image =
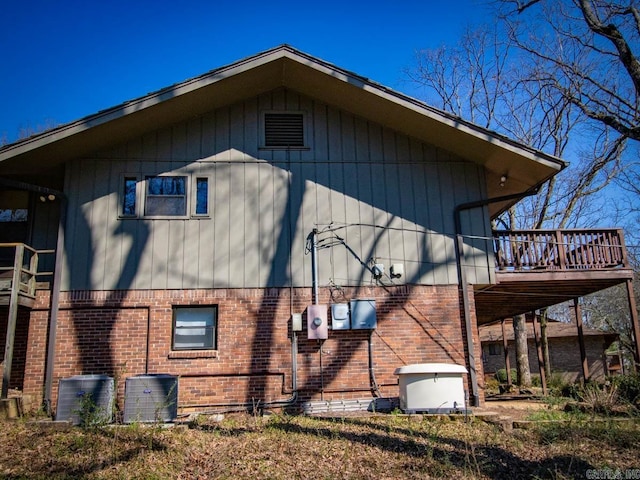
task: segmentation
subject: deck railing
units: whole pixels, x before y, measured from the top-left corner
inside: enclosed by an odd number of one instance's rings
[[[37,250],[23,243],[0,243],[0,295],[10,295],[14,287],[18,294],[32,298],[35,298],[36,287],[38,283],[38,277],[52,276],[52,272],[39,272],[39,268],[41,256],[47,254],[53,254],[55,250]]]
[[[499,271],[559,271],[620,268],[629,266],[622,231],[618,229],[582,230],[573,229],[569,230],[539,230],[497,231],[493,232],[496,266]]]

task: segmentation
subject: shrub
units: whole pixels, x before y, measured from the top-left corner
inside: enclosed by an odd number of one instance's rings
[[[586,405],[589,410],[595,413],[599,413],[610,414],[618,403],[618,390],[616,386],[612,384],[608,385],[599,385],[594,383],[586,384],[580,393],[580,398]]]
[[[507,381],[507,373],[505,368],[503,368],[498,370],[495,374],[497,380],[501,383],[506,383]],[[512,382],[516,383],[517,373],[516,369],[511,369],[511,376]]]
[[[547,385],[550,395],[558,397],[563,397],[572,398],[578,400],[579,398],[579,387],[575,383],[569,382],[566,380],[562,372],[554,371],[547,380]]]
[[[581,400],[581,388],[579,384],[573,383],[566,383],[560,388],[559,392],[560,396],[577,400]]]
[[[625,400],[631,404],[636,406],[640,406],[640,374],[636,373],[627,374],[613,377],[611,380],[613,385],[617,386],[618,394],[621,399]]]
[[[499,383],[495,376],[490,378],[488,377],[486,378],[485,383],[485,388],[487,392],[492,392],[494,393],[499,391]]]

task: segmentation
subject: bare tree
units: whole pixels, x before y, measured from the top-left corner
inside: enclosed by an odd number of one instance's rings
[[[526,199],[510,210],[499,222],[513,229],[583,227],[599,218],[592,202],[621,172],[621,163],[630,135],[614,129],[610,121],[597,121],[603,115],[589,115],[600,102],[623,117],[619,123],[630,125],[635,121],[635,102],[624,102],[624,95],[593,94],[596,85],[606,91],[606,81],[613,80],[612,85],[621,85],[625,77],[619,74],[614,80],[595,72],[593,77],[575,74],[579,65],[585,72],[597,69],[591,64],[598,49],[592,51],[571,43],[576,40],[576,28],[570,27],[568,13],[561,9],[562,15],[555,13],[560,25],[551,24],[540,30],[528,24],[526,29],[519,15],[516,21],[503,12],[505,31],[500,31],[497,27],[468,30],[457,45],[418,52],[416,67],[408,72],[409,78],[424,87],[426,100],[445,110],[559,157],[571,156],[571,167],[549,181],[538,195]],[[543,0],[524,5],[508,1],[501,2],[501,6],[516,5],[521,13]],[[527,364],[526,343],[521,342],[520,351],[516,345],[516,357]],[[525,331],[524,316],[517,316],[514,320],[514,330]],[[552,64],[553,50],[559,50],[561,61]],[[526,368],[523,364],[522,372],[526,386]],[[548,9],[565,7],[553,4]],[[542,32],[537,37],[530,32]]]
[[[617,221],[627,225],[626,236],[631,259],[640,240],[637,227],[640,216],[639,200],[640,196],[640,166],[637,142],[640,138],[640,16],[637,0],[497,0],[498,11],[507,29],[510,45],[537,64],[531,77],[537,82],[553,90],[576,108],[588,124],[599,126],[608,146],[590,155],[573,181],[576,188],[583,188],[595,177],[600,178],[584,189],[588,193],[595,193],[612,181],[618,186],[615,202],[608,202],[606,206],[609,217],[617,216]],[[584,299],[585,320],[598,327],[620,332],[622,347],[629,347],[631,342],[627,302],[620,300],[621,289],[613,288]],[[578,199],[573,199],[567,205],[571,211],[580,214],[590,209]],[[638,264],[634,261],[635,271],[638,272]]]
[[[514,0],[503,0],[498,2],[500,16],[508,27],[510,43],[529,56],[539,61],[538,79],[556,90],[580,110],[584,116],[617,131],[621,136],[640,141],[640,62],[637,56],[640,38],[640,14],[635,0],[534,0],[530,1]]]
[[[45,119],[44,122],[33,125],[22,126],[18,129],[17,138],[10,140],[7,131],[0,132],[0,147],[16,141],[22,140],[46,131],[57,127],[61,124],[52,119]]]

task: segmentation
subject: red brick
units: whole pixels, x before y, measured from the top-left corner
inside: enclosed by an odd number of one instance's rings
[[[121,406],[125,377],[143,373],[167,373],[179,376],[179,404],[205,407],[220,404],[284,400],[291,396],[291,359],[290,304],[293,299],[294,312],[302,313],[311,302],[311,289],[216,289],[218,290],[101,292],[81,291],[61,293],[57,335],[56,360],[54,368],[53,400],[54,406],[60,378],[81,374],[108,374],[119,378],[118,399]],[[466,364],[466,339],[458,288],[454,286],[400,286],[389,288],[368,287],[357,289],[344,288],[346,298],[372,298],[376,300],[378,327],[372,336],[374,371],[383,396],[398,396],[397,378],[393,373],[396,368],[406,364],[436,362]],[[342,399],[359,398],[370,395],[368,348],[369,331],[351,331],[330,332],[322,347],[323,367],[321,373],[319,343],[314,340],[307,340],[305,331],[298,333],[298,388],[301,401],[320,398],[323,385],[325,398]],[[171,356],[172,306],[189,304],[218,305],[218,355],[199,355],[197,351]],[[48,321],[48,292],[40,292],[29,322],[29,339],[24,370],[24,391],[40,397],[44,381],[45,347]],[[330,290],[321,288],[320,303],[331,303]],[[475,351],[477,372],[482,372],[480,348]],[[475,318],[472,314],[474,343],[479,345]]]

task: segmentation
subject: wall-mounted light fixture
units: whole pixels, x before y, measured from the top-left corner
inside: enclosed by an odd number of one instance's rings
[[[56,196],[53,194],[49,194],[47,195],[40,195],[39,200],[43,203],[48,202],[46,201],[51,201],[51,202],[56,200]]]
[[[509,178],[505,175],[502,175],[500,178],[500,187],[504,187],[508,179]]]

